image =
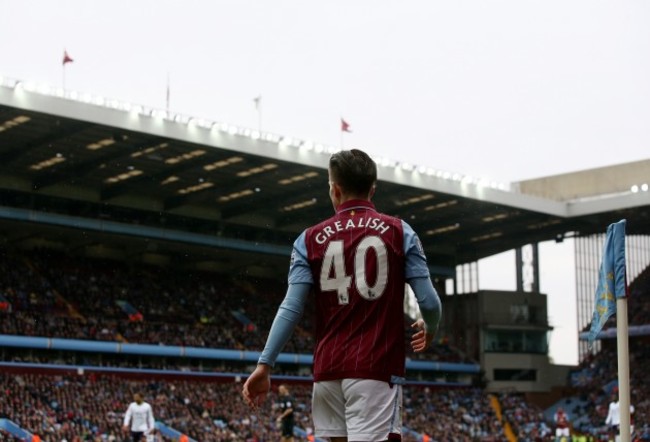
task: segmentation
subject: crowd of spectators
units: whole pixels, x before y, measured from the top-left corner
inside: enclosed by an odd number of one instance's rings
[[[269,280],[253,282],[208,272],[170,272],[164,268],[141,265],[131,267],[115,261],[80,259],[49,251],[0,255],[0,333],[5,334],[234,349],[261,350],[275,310],[281,301],[286,287],[285,283]],[[123,440],[121,417],[134,391],[142,390],[152,404],[159,420],[201,441],[256,440],[278,440],[270,405],[257,414],[245,408],[239,398],[240,385],[211,383],[201,387],[195,382],[139,381],[93,376],[64,377],[0,375],[0,418],[6,417],[49,440]],[[553,424],[545,421],[542,411],[514,392],[499,395],[504,421],[498,419],[482,389],[427,389],[423,387],[408,387],[404,397],[404,423],[413,433],[406,432],[404,441],[415,441],[424,433],[433,441],[505,441],[504,425],[509,425],[519,441],[544,440],[551,437]],[[600,352],[584,360],[572,376],[572,386],[586,403],[571,420],[577,423],[575,429],[598,437],[602,434],[612,384],[617,378],[615,343],[604,341]],[[643,372],[650,358],[646,336],[630,340],[632,400],[638,432],[650,421],[650,384]],[[650,293],[650,274],[648,270],[631,286],[630,325],[650,325],[650,304],[640,295]],[[311,329],[312,313],[308,311],[285,351],[310,354],[313,344]],[[299,400],[298,424],[309,431],[310,387],[297,386],[291,391]],[[442,337],[427,358],[440,361],[461,362],[467,360]],[[143,368],[142,362],[124,359],[107,361],[103,365]],[[155,360],[152,368],[194,370],[198,367],[175,365],[174,361],[158,366]],[[238,373],[242,366],[223,364],[208,370]],[[125,301],[142,316],[132,318],[117,301]],[[52,362],[51,356],[33,356],[35,362]],[[64,354],[61,363],[71,363]],[[405,318],[407,328],[412,319]]]
[[[634,325],[646,325],[650,324],[650,300],[648,300],[648,294],[650,294],[650,266],[635,278],[632,284],[630,284],[628,302],[629,320],[629,324]]]
[[[453,389],[433,390],[424,387],[416,388],[412,387],[405,389],[404,400],[404,425],[418,434],[426,434],[432,441],[469,442],[473,441],[498,442],[506,440],[502,422],[498,418],[495,411],[490,404],[487,394],[481,389]],[[406,441],[411,440],[407,433]]]
[[[510,425],[518,441],[525,442],[534,442],[544,440],[549,440],[554,434],[554,430],[545,419],[543,411],[541,408],[525,400],[524,396],[519,393],[512,392],[510,393],[500,393],[499,399],[504,415],[505,419]]]
[[[617,352],[615,340],[603,341],[603,347],[600,352],[585,359],[573,373],[571,377],[572,386],[584,405],[574,411],[577,431],[597,435],[604,435],[608,433],[605,423],[609,404],[616,396],[617,383],[618,377]],[[650,421],[650,379],[648,379],[646,369],[650,363],[650,350],[646,337],[631,338],[629,343],[630,373],[630,402],[635,408],[632,418],[636,428],[637,435],[648,433]]]
[[[192,381],[172,381],[159,379],[131,380],[113,376],[81,375],[14,375],[0,374],[0,417],[7,418],[46,441],[126,441],[128,435],[121,431],[122,419],[134,392],[141,392],[152,406],[156,420],[197,440],[209,442],[216,441],[279,441],[278,429],[275,422],[278,412],[274,407],[277,395],[274,390],[257,412],[252,410],[240,399],[241,384]],[[416,386],[407,386],[404,390],[404,424],[409,430],[405,435],[404,441],[418,441],[418,435],[425,434],[433,441],[468,442],[472,441],[499,442],[506,440],[502,425],[490,404],[487,396],[482,389],[432,389]],[[296,400],[296,425],[307,433],[311,434],[311,385],[296,384],[290,386],[292,395]]]
[[[0,295],[8,301],[9,309],[0,313],[0,334],[55,337],[164,345],[188,346],[258,351],[262,349],[275,312],[286,292],[286,283],[272,280],[250,280],[208,272],[174,270],[141,264],[130,266],[117,261],[71,257],[62,253],[49,250],[0,254]],[[308,309],[284,351],[294,353],[311,353],[313,347],[312,324],[313,312]],[[432,351],[422,356],[411,352],[409,357],[454,362],[468,361],[442,337]],[[118,304],[124,300],[140,315],[132,316]],[[410,339],[412,318],[406,318],[406,347]]]
[[[3,396],[0,402],[0,416],[11,420],[21,427],[40,436],[43,441],[107,440],[119,442],[130,440],[130,435],[123,433],[121,429],[124,414],[134,392],[141,392],[153,408],[155,419],[197,440],[210,442],[215,441],[246,440],[254,435],[261,440],[278,440],[273,418],[258,421],[239,398],[240,384],[227,384],[156,380],[138,381],[112,377],[92,376],[0,375],[0,388]]]

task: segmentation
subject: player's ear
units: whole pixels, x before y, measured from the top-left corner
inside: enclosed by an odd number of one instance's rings
[[[368,197],[369,201],[374,196],[376,189],[376,184],[373,184],[369,192]]]
[[[342,191],[340,186],[335,182],[334,183],[333,181],[332,186],[333,195],[336,200],[336,201],[340,201],[342,196]]]

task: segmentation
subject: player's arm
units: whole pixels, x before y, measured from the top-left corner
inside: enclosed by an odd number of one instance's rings
[[[309,293],[311,289],[311,284],[290,284],[285,297],[278,310],[274,319],[266,344],[257,364],[264,364],[273,367],[278,355],[290,338],[296,326],[302,317]]]
[[[266,396],[270,388],[270,373],[280,352],[284,347],[291,336],[295,327],[301,318],[311,289],[311,284],[290,284],[288,288],[287,293],[276,314],[265,346],[260,357],[256,368],[249,378],[245,382],[242,393],[246,402],[253,407]]]
[[[151,433],[155,428],[155,421],[151,405],[149,405],[148,414],[148,427],[147,434]]]
[[[282,419],[283,419],[288,416],[293,412],[293,401],[288,401],[289,404],[280,417]]]
[[[605,425],[611,425],[613,422],[613,403],[610,403],[608,410],[608,413],[605,421]]]
[[[276,358],[289,339],[302,316],[313,282],[312,272],[307,257],[306,232],[303,232],[294,242],[291,256],[288,280],[289,285],[285,297],[276,314],[264,349],[258,361],[258,365],[274,366]]]
[[[413,335],[412,342],[413,351],[421,352],[427,349],[431,344],[437,331],[441,317],[442,311],[441,301],[434,287],[430,278],[413,278],[408,281],[415,295],[423,319],[417,321],[411,326],[419,330]]]
[[[123,424],[123,430],[128,432],[129,428],[128,426],[131,419],[133,410],[132,409],[132,404],[130,404],[125,414]]]
[[[279,425],[293,410],[294,409],[287,409],[286,411],[279,416],[276,420],[276,421]]]
[[[412,346],[415,352],[420,352],[426,350],[433,340],[441,318],[442,310],[440,299],[432,283],[423,248],[418,236],[406,222],[402,221],[405,263],[405,277],[416,297],[423,319],[417,321],[411,326],[418,331],[412,336]]]
[[[245,400],[250,406],[255,407],[266,395],[270,389],[270,373],[279,353],[285,345],[303,314],[307,299],[313,283],[313,279],[307,257],[306,235],[304,231],[294,243],[291,258],[288,281],[289,285],[286,295],[276,314],[264,349],[260,357],[256,368],[244,385],[242,393]]]

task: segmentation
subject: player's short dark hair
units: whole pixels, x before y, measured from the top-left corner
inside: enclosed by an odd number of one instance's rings
[[[338,152],[332,155],[329,162],[329,167],[332,180],[338,184],[345,192],[355,196],[366,197],[370,192],[377,179],[377,167],[375,162],[363,151],[356,149],[351,149]]]

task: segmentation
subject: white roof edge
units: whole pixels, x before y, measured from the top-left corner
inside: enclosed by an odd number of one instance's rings
[[[566,204],[564,203],[518,193],[502,191],[488,187],[484,187],[451,180],[447,180],[433,176],[405,171],[398,168],[387,168],[379,167],[379,178],[391,182],[439,192],[466,198],[508,206],[521,209],[544,213],[556,216],[566,217]]]
[[[634,193],[633,192],[622,194],[599,199],[584,201],[567,202],[567,217],[573,217],[582,216],[618,210],[650,205],[650,192],[643,192]]]
[[[184,122],[172,121],[160,116],[144,115],[133,110],[129,111],[26,90],[22,88],[0,86],[0,104],[32,111],[44,113],[178,140],[208,146],[326,169],[332,149],[316,145],[311,150],[281,143],[282,137],[270,134],[255,138],[232,126],[235,130],[229,131],[216,124],[210,128]],[[378,164],[378,173],[381,180],[481,201],[562,217],[570,217],[650,204],[650,192],[646,192],[582,202],[561,202],[524,194],[499,190],[419,172],[416,168],[410,170]]]

